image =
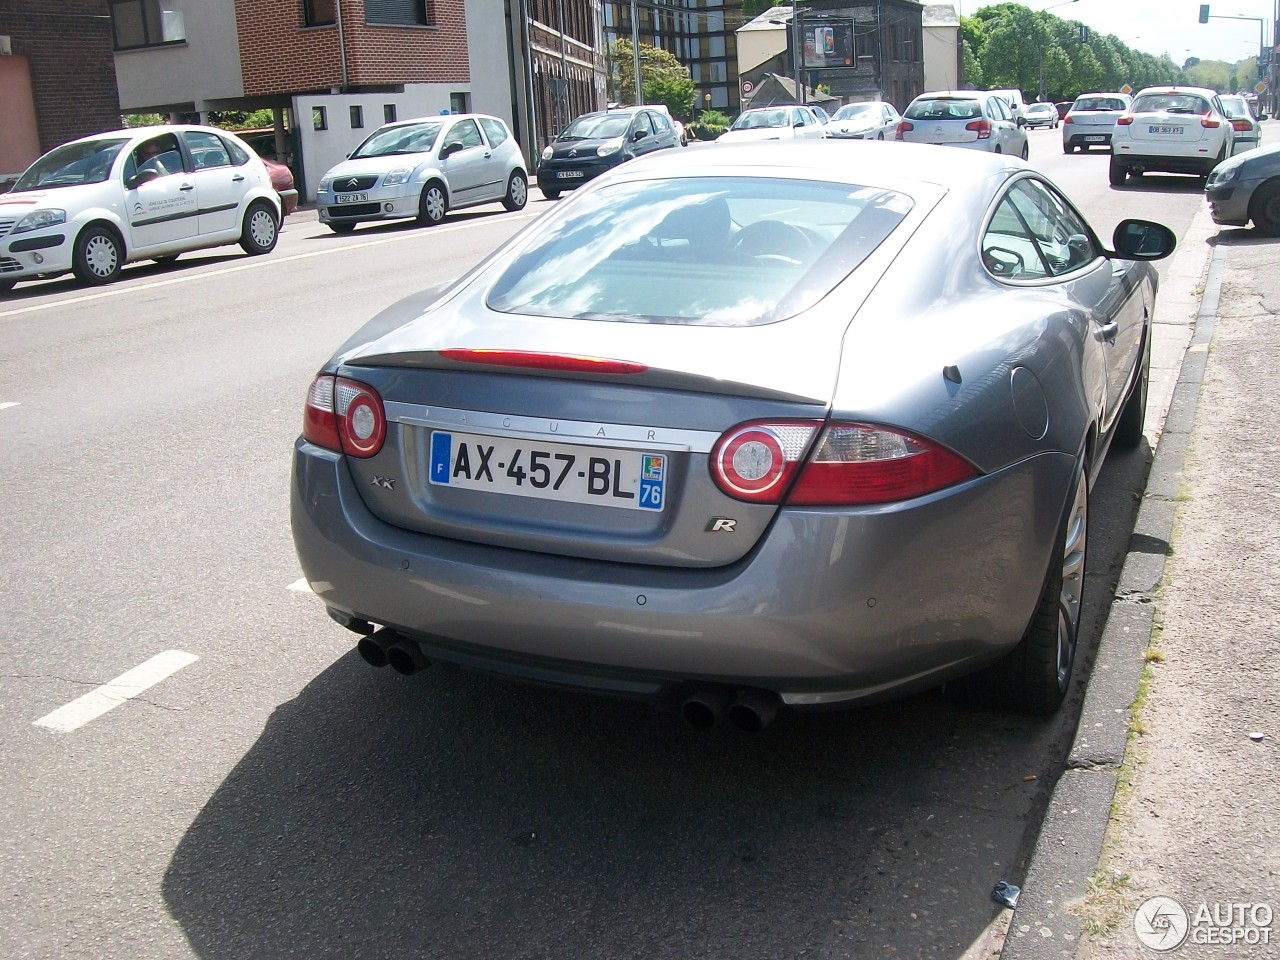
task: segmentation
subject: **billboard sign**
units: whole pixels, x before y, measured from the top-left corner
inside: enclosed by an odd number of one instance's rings
[[[855,66],[854,25],[852,21],[807,21],[802,23],[805,69],[817,69]]]

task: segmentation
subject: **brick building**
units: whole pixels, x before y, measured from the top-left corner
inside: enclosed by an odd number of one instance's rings
[[[70,139],[118,127],[121,113],[116,86],[108,0],[0,0],[0,180],[18,173],[49,149]]]

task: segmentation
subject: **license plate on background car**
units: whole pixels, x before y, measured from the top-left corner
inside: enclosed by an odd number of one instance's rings
[[[1148,129],[1150,134],[1157,135],[1180,135],[1183,131],[1182,126],[1172,125],[1150,125]]]
[[[667,455],[622,449],[554,443],[441,431],[431,432],[429,481],[436,485],[563,502],[600,505],[660,512],[664,507]]]
[[[347,193],[345,194],[338,194],[334,196],[338,204],[368,201],[368,193]]]
[[[557,179],[578,179],[583,177],[583,171],[571,170],[569,171],[559,171],[556,175]]]
[[[1089,135],[1084,137],[1085,142],[1105,142],[1106,137],[1102,135]]]

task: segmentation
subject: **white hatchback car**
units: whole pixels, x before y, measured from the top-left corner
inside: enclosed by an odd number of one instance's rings
[[[528,179],[520,147],[502,119],[480,114],[448,114],[395,122],[380,127],[357,147],[346,160],[331,168],[320,180],[317,191],[318,219],[336,233],[350,232],[360,222],[416,217],[422,225],[439,224],[449,210],[499,201],[510,211],[522,210],[528,199]]]
[[[901,116],[892,104],[882,101],[862,101],[845,104],[837,110],[827,125],[827,137],[839,139],[869,139],[878,140],[893,139]]]
[[[9,193],[0,196],[0,293],[10,290],[19,281],[55,276],[70,271],[83,283],[104,284],[116,279],[124,263],[147,259],[170,262],[183,252],[238,242],[249,255],[269,253],[276,245],[281,214],[279,199],[264,163],[248,146],[228,131],[195,125],[168,125],[113,131],[71,141],[47,153],[26,170]]]
[[[1135,97],[1127,112],[1117,119],[1111,136],[1110,184],[1122,186],[1128,177],[1151,172],[1171,172],[1207,177],[1216,165],[1230,156],[1234,131],[1230,120],[1225,116],[1217,92],[1206,88],[1163,86],[1143,89]]]
[[[1023,120],[1015,117],[1007,101],[992,91],[928,92],[915,98],[904,111],[895,136],[898,141],[938,144],[1020,157],[1028,159],[1028,141]]]
[[[740,142],[765,140],[822,139],[828,137],[827,128],[818,115],[810,107],[797,105],[775,105],[749,108],[741,112],[729,128],[717,138],[717,142]]]

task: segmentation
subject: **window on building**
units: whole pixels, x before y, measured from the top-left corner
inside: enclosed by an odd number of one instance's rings
[[[364,127],[362,106],[358,105],[353,105],[349,106],[350,124],[351,129],[360,129]]]
[[[116,50],[122,50],[176,43],[185,41],[185,28],[182,10],[174,9],[173,0],[111,0],[110,9]]]
[[[314,106],[312,110],[313,129],[317,131],[328,130],[327,119],[327,112],[325,106]]]
[[[470,113],[469,94],[465,92],[452,92],[450,95],[450,112],[454,114]]]
[[[316,26],[331,25],[336,22],[336,5],[335,0],[303,0],[304,22],[305,26]]]
[[[433,23],[431,4],[428,0],[365,0],[366,23],[381,25],[429,25]]]
[[[395,104],[384,104],[383,111],[384,123],[391,123],[396,121],[397,117],[397,109]]]

